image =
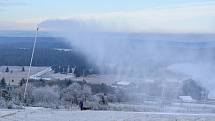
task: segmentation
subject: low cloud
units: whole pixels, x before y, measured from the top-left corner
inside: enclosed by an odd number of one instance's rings
[[[156,8],[137,11],[129,11],[115,12],[103,13],[87,14],[75,16],[71,17],[71,21],[72,20],[77,19],[90,23],[97,21],[95,23],[104,29],[111,31],[135,32],[165,32],[170,33],[168,32],[183,33],[214,33],[215,29],[215,3],[211,3],[209,4],[196,4],[192,5],[180,6],[173,8]]]
[[[101,31],[102,29],[102,28],[101,24],[100,24],[93,20],[76,19],[65,19],[67,20],[59,19],[56,19],[52,20],[47,20],[40,23],[39,26],[43,27],[42,28],[42,29],[46,29],[52,31],[56,31],[60,32],[61,30],[61,32],[65,31],[78,32],[86,32]]]

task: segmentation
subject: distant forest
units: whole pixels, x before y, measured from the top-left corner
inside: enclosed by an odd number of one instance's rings
[[[33,62],[32,66],[51,66],[53,70],[57,73],[57,72],[64,73],[71,72],[71,67],[76,67],[76,76],[79,76],[84,74],[86,75],[92,73],[97,73],[95,68],[92,64],[88,63],[84,55],[80,53],[80,52],[76,50],[71,48],[68,43],[64,43],[66,42],[61,40],[64,38],[41,37],[39,37],[37,43]],[[0,37],[0,66],[28,66],[30,61],[30,57],[31,55],[34,38],[32,37]],[[73,49],[70,51],[56,50],[59,49]]]

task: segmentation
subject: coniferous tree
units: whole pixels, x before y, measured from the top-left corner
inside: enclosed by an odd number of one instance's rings
[[[22,72],[25,72],[25,69],[23,65],[22,70]]]
[[[5,72],[9,72],[9,68],[7,67],[5,71]]]
[[[4,88],[6,86],[6,82],[4,77],[1,79],[0,86]]]
[[[19,86],[24,86],[22,85],[26,83],[26,80],[23,78],[22,78],[19,83]]]

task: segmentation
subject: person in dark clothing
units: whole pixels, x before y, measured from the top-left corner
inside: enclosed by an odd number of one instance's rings
[[[105,100],[103,95],[101,98],[102,105],[103,104],[104,105],[105,104]]]
[[[79,107],[82,111],[83,109],[83,103],[82,99],[79,103]]]
[[[104,92],[104,94],[101,98],[101,102],[103,105],[107,105],[107,96]]]

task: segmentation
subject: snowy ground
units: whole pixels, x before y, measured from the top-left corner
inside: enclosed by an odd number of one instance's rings
[[[58,110],[39,108],[28,108],[24,110],[0,110],[0,121],[214,121],[215,119],[215,114],[193,114],[173,113],[163,113],[143,112],[132,112],[112,111],[92,111],[64,110]]]
[[[19,85],[17,84],[21,81],[20,80],[27,77],[27,75],[29,67],[25,66],[25,70],[26,71],[22,72],[22,66],[4,66],[0,66],[0,79],[2,79],[4,77],[7,83],[10,83],[12,85]],[[42,71],[46,69],[48,67],[32,67],[31,70],[31,74],[29,75],[32,75]],[[5,72],[5,71],[7,67],[8,67],[10,72],[9,73]],[[15,81],[12,81],[13,80]]]

